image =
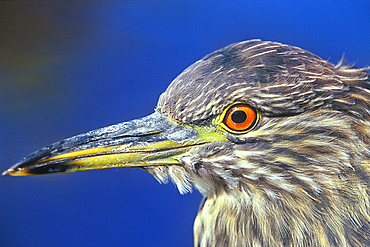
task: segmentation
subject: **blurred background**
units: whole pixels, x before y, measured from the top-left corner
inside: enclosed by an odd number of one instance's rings
[[[190,0],[182,1],[165,0],[159,1],[0,1],[0,171],[4,170],[29,153],[58,140],[93,129],[144,116],[152,113],[158,98],[172,80],[188,66],[208,53],[232,43],[255,38],[276,41],[300,47],[310,51],[326,60],[337,63],[344,53],[347,62],[361,67],[370,66],[370,1],[320,1],[240,1]],[[24,177],[0,176],[0,247],[93,246],[192,246],[192,226],[202,196],[197,191],[181,196],[173,184],[161,185],[150,175],[139,169],[126,168],[57,175]]]

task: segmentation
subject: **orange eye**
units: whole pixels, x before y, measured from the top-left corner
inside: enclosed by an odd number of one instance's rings
[[[223,124],[228,128],[229,128],[231,132],[240,133],[244,133],[249,130],[253,128],[256,124],[258,119],[258,115],[256,111],[256,110],[247,105],[243,103],[238,103],[227,110],[223,120]]]

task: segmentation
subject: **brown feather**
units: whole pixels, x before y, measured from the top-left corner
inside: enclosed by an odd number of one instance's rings
[[[218,115],[230,104],[242,100],[261,111],[261,119],[255,129],[243,135],[225,133],[229,140],[194,149],[183,161],[182,170],[190,180],[207,198],[195,221],[194,232],[196,246],[370,246],[370,203],[369,198],[370,154],[369,150],[370,134],[370,80],[366,69],[358,69],[342,64],[335,65],[299,48],[272,42],[253,40],[228,46],[209,55],[192,65],[176,78],[159,99],[157,110],[180,123],[203,123]],[[168,172],[169,177],[175,178],[174,173]]]

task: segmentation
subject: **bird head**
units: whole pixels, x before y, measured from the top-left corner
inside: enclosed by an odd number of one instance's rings
[[[370,156],[368,147],[370,140],[370,85],[367,70],[354,68],[341,64],[335,65],[299,48],[274,42],[253,40],[230,45],[212,53],[191,65],[177,77],[160,97],[154,113],[146,117],[95,130],[51,144],[27,156],[2,174],[27,175],[58,173],[121,167],[139,167],[149,172],[160,182],[174,181],[181,194],[190,191],[193,185],[208,199],[197,219],[195,229],[197,242],[206,237],[209,243],[221,242],[216,236],[223,236],[233,229],[261,243],[278,244],[275,240],[265,239],[264,233],[287,243],[305,242],[306,226],[323,216],[322,223],[312,231],[318,232],[326,226],[331,237],[318,237],[307,243],[334,244],[342,243],[341,232],[346,232],[346,223],[365,226],[364,221],[370,222],[370,216],[361,212],[369,209],[369,202],[367,198]],[[204,233],[208,229],[241,215],[248,216],[248,220],[215,229],[211,237]],[[364,200],[360,206],[353,205],[353,200]],[[338,221],[342,225],[339,230],[333,230]],[[342,217],[344,208],[348,217]],[[274,229],[266,226],[271,223]]]

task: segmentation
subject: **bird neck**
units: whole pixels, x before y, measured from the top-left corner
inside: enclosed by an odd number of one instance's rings
[[[303,191],[295,191],[294,193],[282,195],[273,199],[255,188],[249,188],[253,190],[223,191],[207,198],[196,219],[194,226],[195,246],[370,246],[369,237],[369,221],[367,212],[360,212],[366,208],[341,201],[336,205],[328,199],[319,200]],[[336,200],[343,199],[341,194],[331,194],[329,198]]]

